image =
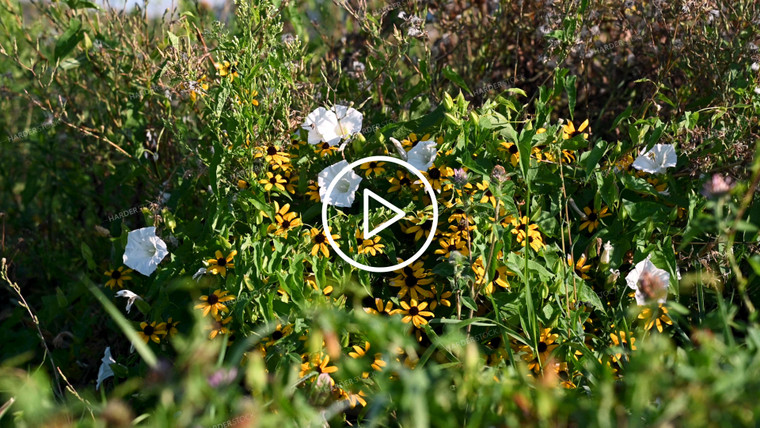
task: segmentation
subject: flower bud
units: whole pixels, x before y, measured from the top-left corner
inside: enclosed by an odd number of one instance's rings
[[[603,265],[608,265],[610,262],[611,253],[613,249],[613,247],[609,241],[608,241],[603,245],[603,250],[600,257],[600,263]]]

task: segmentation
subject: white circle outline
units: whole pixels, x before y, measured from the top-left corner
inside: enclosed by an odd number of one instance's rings
[[[328,186],[322,202],[322,222],[326,237],[331,246],[338,256],[351,265],[361,270],[377,273],[383,273],[390,272],[404,268],[418,259],[426,251],[433,241],[438,222],[438,206],[435,193],[431,185],[421,172],[412,165],[407,162],[394,157],[384,156],[370,156],[355,161],[346,166],[336,175]],[[350,171],[360,165],[373,161],[376,162],[389,162],[402,166],[412,172],[422,181],[430,198],[433,205],[433,224],[431,232],[423,245],[412,257],[405,261],[392,266],[382,267],[377,267],[365,265],[354,260],[343,253],[332,237],[329,228],[327,215],[328,205],[326,202],[327,198],[332,192],[341,178]]]

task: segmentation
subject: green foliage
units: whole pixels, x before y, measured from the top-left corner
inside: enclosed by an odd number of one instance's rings
[[[696,6],[561,1],[550,7],[502,1],[466,8],[419,3],[238,1],[229,23],[218,22],[206,8],[184,3],[178,20],[150,21],[137,12],[122,14],[82,0],[43,5],[7,1],[0,14],[3,131],[0,183],[2,280],[9,305],[0,315],[0,421],[20,426],[62,424],[93,425],[212,426],[232,421],[264,425],[498,426],[529,425],[755,425],[760,374],[759,279],[757,186],[760,179],[756,56],[758,4],[744,0],[713,13]],[[434,187],[440,214],[431,248],[412,266],[386,275],[357,270],[337,257],[322,228],[318,174],[333,165],[374,155],[395,156],[426,143],[435,148],[437,158],[424,174]],[[361,193],[350,208],[330,207],[331,231],[343,250],[367,265],[391,265],[414,254],[431,226],[428,196],[413,177],[386,164],[357,170],[363,184],[413,213],[369,241],[358,237]],[[338,144],[308,144],[307,115],[319,107],[352,106],[364,115],[360,131]],[[149,276],[124,267],[129,231],[154,226],[170,252]],[[631,164],[662,144],[673,148],[678,161],[653,174]],[[94,390],[106,347],[113,355],[112,375]],[[651,261],[659,278],[641,275],[630,289],[625,277]]]

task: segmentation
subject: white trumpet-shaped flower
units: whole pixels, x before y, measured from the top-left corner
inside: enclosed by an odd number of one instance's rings
[[[321,200],[331,205],[339,207],[351,207],[355,198],[355,193],[358,188],[362,178],[351,170],[342,176],[332,191],[330,195],[326,195],[328,187],[339,173],[348,166],[347,160],[343,160],[324,169],[318,174],[319,193]]]
[[[155,227],[146,227],[129,232],[128,236],[128,240],[123,257],[123,263],[127,266],[146,276],[150,276],[156,269],[158,265],[169,253],[165,242],[155,234]]]
[[[340,105],[335,105],[329,110],[322,107],[317,108],[308,115],[302,127],[308,131],[308,143],[313,145],[325,142],[332,146],[339,144],[341,141],[347,139],[360,132],[362,128],[363,115],[354,108]]]
[[[96,384],[96,390],[98,390],[103,381],[108,378],[114,376],[114,373],[110,366],[112,364],[116,363],[111,354],[110,347],[106,347],[98,372],[98,376]]]
[[[631,165],[636,169],[653,174],[660,174],[665,173],[668,168],[676,166],[677,160],[677,155],[674,146],[671,144],[657,144],[648,151],[644,152],[644,149]]]
[[[420,142],[407,152],[407,162],[419,170],[424,172],[428,170],[433,164],[437,156],[437,145],[435,141],[429,140]]]
[[[115,294],[116,297],[123,297],[128,299],[125,309],[128,314],[130,312],[133,305],[137,299],[144,300],[140,296],[129,290],[126,289],[117,291]]]
[[[626,277],[626,282],[629,288],[635,290],[635,297],[638,305],[642,306],[653,302],[666,303],[670,278],[670,274],[666,271],[657,267],[653,264],[649,256],[636,264],[634,268]]]

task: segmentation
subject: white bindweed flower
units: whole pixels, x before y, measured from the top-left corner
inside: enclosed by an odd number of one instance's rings
[[[146,276],[150,276],[156,269],[158,265],[169,253],[165,242],[155,234],[155,227],[146,227],[129,232],[128,236],[128,240],[123,257],[123,263],[127,266]]]
[[[129,313],[134,303],[137,299],[144,300],[140,296],[129,290],[125,289],[119,291],[115,293],[115,297],[123,297],[128,299],[127,304],[125,308],[127,313]]]
[[[310,113],[301,128],[308,130],[308,143],[313,145],[325,142],[332,146],[339,144],[342,140],[347,139],[360,132],[362,127],[363,115],[354,108],[340,105],[335,105],[330,110],[320,107]]]
[[[207,273],[207,269],[205,268],[200,268],[194,275],[193,273],[192,279],[196,280],[196,282],[199,278]]]
[[[322,142],[326,142],[331,146],[338,144],[342,138],[335,131],[338,126],[338,119],[336,113],[323,107],[319,107],[308,115],[302,127],[308,131],[308,143],[314,145],[318,144]]]
[[[342,170],[348,166],[347,160],[343,160],[322,170],[318,175],[318,181],[320,198],[327,203],[339,207],[351,207],[355,198],[355,193],[358,188],[362,178],[351,170],[343,175],[335,186],[330,195],[326,194],[327,188],[334,179]]]
[[[610,262],[611,254],[613,250],[613,247],[609,241],[607,241],[603,246],[603,250],[600,257],[600,263],[603,265],[608,265]]]
[[[633,163],[632,166],[637,169],[653,174],[658,174],[665,173],[667,168],[676,166],[677,161],[677,157],[674,146],[671,144],[656,144],[652,149],[646,152],[643,150]]]
[[[96,390],[98,390],[103,381],[108,378],[114,376],[114,373],[110,366],[110,364],[116,363],[112,356],[110,351],[110,347],[106,347],[98,372],[98,376],[96,384]]]
[[[431,140],[419,142],[417,145],[407,152],[407,161],[414,167],[423,172],[428,170],[433,164],[436,158],[437,152],[436,142]]]
[[[629,288],[635,290],[635,297],[638,305],[642,306],[655,301],[659,303],[666,303],[670,277],[668,272],[655,266],[648,257],[636,264],[634,268],[626,277],[626,282]]]
[[[347,139],[360,132],[362,128],[363,117],[362,113],[351,107],[339,105],[335,105],[332,109],[338,120],[338,128],[336,131],[339,136],[343,139]]]

